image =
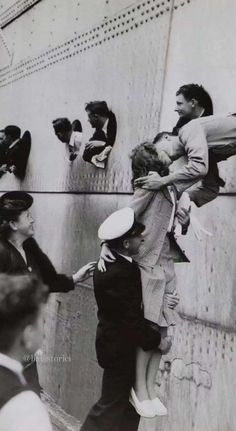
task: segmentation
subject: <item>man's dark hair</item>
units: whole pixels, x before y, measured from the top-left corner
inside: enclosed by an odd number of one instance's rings
[[[127,239],[122,237],[120,238],[115,239],[107,241],[106,241],[109,247],[110,248],[115,250],[119,250],[119,249],[123,248],[123,243],[124,239]]]
[[[15,211],[9,211],[8,214],[1,214],[0,212],[0,238],[7,239],[9,238],[11,231],[10,222],[13,221],[17,222],[22,212],[22,210],[16,211],[18,210],[13,210]]]
[[[110,111],[105,101],[91,101],[85,105],[85,109],[86,111],[90,111],[92,114],[104,116],[109,117],[110,113]]]
[[[72,124],[72,130],[76,132],[82,132],[82,126],[81,122],[77,119],[73,121]]]
[[[41,305],[47,301],[48,295],[48,288],[40,281],[36,278],[29,275],[12,275],[0,274],[0,352],[8,352],[13,344],[16,338],[27,325],[32,324],[36,321]]]
[[[52,121],[53,127],[56,133],[64,133],[68,132],[72,130],[72,125],[68,118],[58,118]]]
[[[113,250],[117,250],[123,247],[123,241],[126,239],[128,239],[136,236],[141,234],[145,229],[145,225],[142,223],[135,220],[135,222],[128,232],[124,233],[121,237],[105,241],[108,243],[109,247],[115,249]]]
[[[19,139],[21,135],[21,129],[17,126],[14,125],[11,125],[7,126],[4,130],[4,132],[6,136],[10,136],[13,140]]]
[[[132,182],[137,178],[148,175],[148,171],[153,171],[158,172],[160,176],[165,176],[169,174],[169,170],[158,158],[158,154],[154,145],[152,142],[145,142],[135,147],[131,154],[132,169],[133,177]],[[162,132],[165,133],[167,132]]]
[[[207,91],[206,91],[202,85],[195,84],[191,83],[193,84],[187,84],[182,86],[177,90],[176,95],[178,95],[182,94],[187,101],[189,101],[193,99],[196,99],[201,107],[203,107],[205,112],[204,111],[205,116],[213,115],[213,103],[211,98]]]
[[[155,144],[160,140],[161,140],[163,136],[167,135],[172,136],[172,133],[168,131],[161,131],[163,132],[159,132],[155,137],[153,140],[153,144]]]

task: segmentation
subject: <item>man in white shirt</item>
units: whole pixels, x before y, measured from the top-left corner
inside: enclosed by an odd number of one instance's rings
[[[25,358],[32,355],[38,350],[41,345],[43,334],[43,316],[45,304],[48,296],[48,291],[47,287],[34,277],[27,275],[12,276],[1,274],[0,277],[0,431],[52,431],[52,427],[46,410],[39,397],[28,387],[23,374],[23,368],[22,363]]]
[[[57,118],[52,122],[55,134],[60,141],[68,145],[69,153],[69,161],[71,162],[75,160],[77,156],[81,146],[82,140],[82,127],[80,121],[76,120],[72,123],[66,118]]]

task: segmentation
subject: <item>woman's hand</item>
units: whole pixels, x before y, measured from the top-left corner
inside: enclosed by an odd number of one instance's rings
[[[103,243],[102,245],[99,262],[98,263],[98,270],[102,272],[106,272],[106,264],[104,263],[108,262],[112,263],[113,262],[117,259],[116,258],[113,254],[109,247],[106,243]]]
[[[95,260],[94,262],[90,262],[85,265],[76,272],[72,277],[74,281],[75,284],[85,281],[87,279],[92,276],[93,273],[96,265],[96,264]]]
[[[157,191],[164,187],[165,186],[164,177],[160,177],[159,173],[153,172],[148,175],[144,177],[137,178],[134,182],[134,186],[149,190],[153,190]]]

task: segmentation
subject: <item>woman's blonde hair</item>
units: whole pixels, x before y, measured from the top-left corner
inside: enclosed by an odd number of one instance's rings
[[[132,165],[132,171],[133,175],[132,182],[137,178],[148,175],[149,171],[153,171],[157,172],[161,176],[165,176],[169,174],[169,169],[164,164],[160,159],[159,161],[158,153],[153,143],[148,141],[141,144],[134,148],[130,156]]]

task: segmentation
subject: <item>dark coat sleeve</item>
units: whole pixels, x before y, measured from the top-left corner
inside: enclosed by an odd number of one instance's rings
[[[195,203],[198,208],[210,202],[216,198],[219,194],[220,187],[224,187],[225,183],[222,178],[220,178],[218,169],[217,160],[213,153],[209,150],[209,168],[207,174],[201,182],[199,186],[195,187],[191,190],[188,191],[191,200]]]
[[[9,264],[10,260],[10,254],[6,247],[4,246],[4,242],[0,241],[0,272],[3,273],[10,273],[10,266]]]
[[[50,292],[67,292],[74,289],[74,283],[72,277],[69,277],[64,274],[57,273],[53,265],[48,257],[40,248],[37,243],[34,239],[26,240],[25,248],[27,249],[28,253],[32,255],[37,265],[40,277],[45,284],[48,285]]]
[[[29,131],[26,131],[15,147],[14,147],[7,152],[7,164],[10,169],[11,165],[16,167],[15,174],[19,179],[24,179],[27,164],[30,152],[31,146],[31,136]]]
[[[100,141],[101,141],[101,147],[97,147],[89,149],[85,147],[85,149],[83,155],[83,159],[88,162],[91,162],[92,157],[95,155],[99,154],[104,148],[104,143],[107,144],[107,139],[105,134],[103,130],[97,129],[89,140],[90,141],[95,141],[93,140]]]
[[[117,123],[115,114],[111,111],[110,112],[109,119],[107,129],[107,145],[110,145],[112,148],[115,142],[117,130]]]
[[[141,307],[142,298],[141,293],[141,285],[140,274],[138,268],[138,277],[131,273],[128,273],[124,271],[108,271],[108,274],[104,273],[100,273],[99,278],[99,292],[95,295],[100,309],[104,310],[104,315],[108,317],[109,320],[118,321],[120,328],[120,336],[134,344],[141,347],[145,350],[152,350],[157,348],[161,340],[161,336],[159,332],[153,328],[150,322],[144,318],[143,311]],[[97,270],[94,276],[95,287],[97,283]]]
[[[176,124],[173,128],[171,133],[175,136],[178,136],[178,133],[181,127],[182,127],[190,121],[190,119],[187,119],[182,117],[180,118],[179,119]]]
[[[83,155],[83,159],[88,162],[91,162],[92,157],[96,155],[101,153],[106,146],[110,146],[113,147],[116,138],[117,128],[116,116],[115,115],[112,111],[110,111],[108,123],[107,128],[107,136],[105,133],[102,129],[96,129],[95,132],[89,141],[93,141],[94,140],[103,142],[106,145],[103,144],[99,147],[88,149],[85,148]]]

